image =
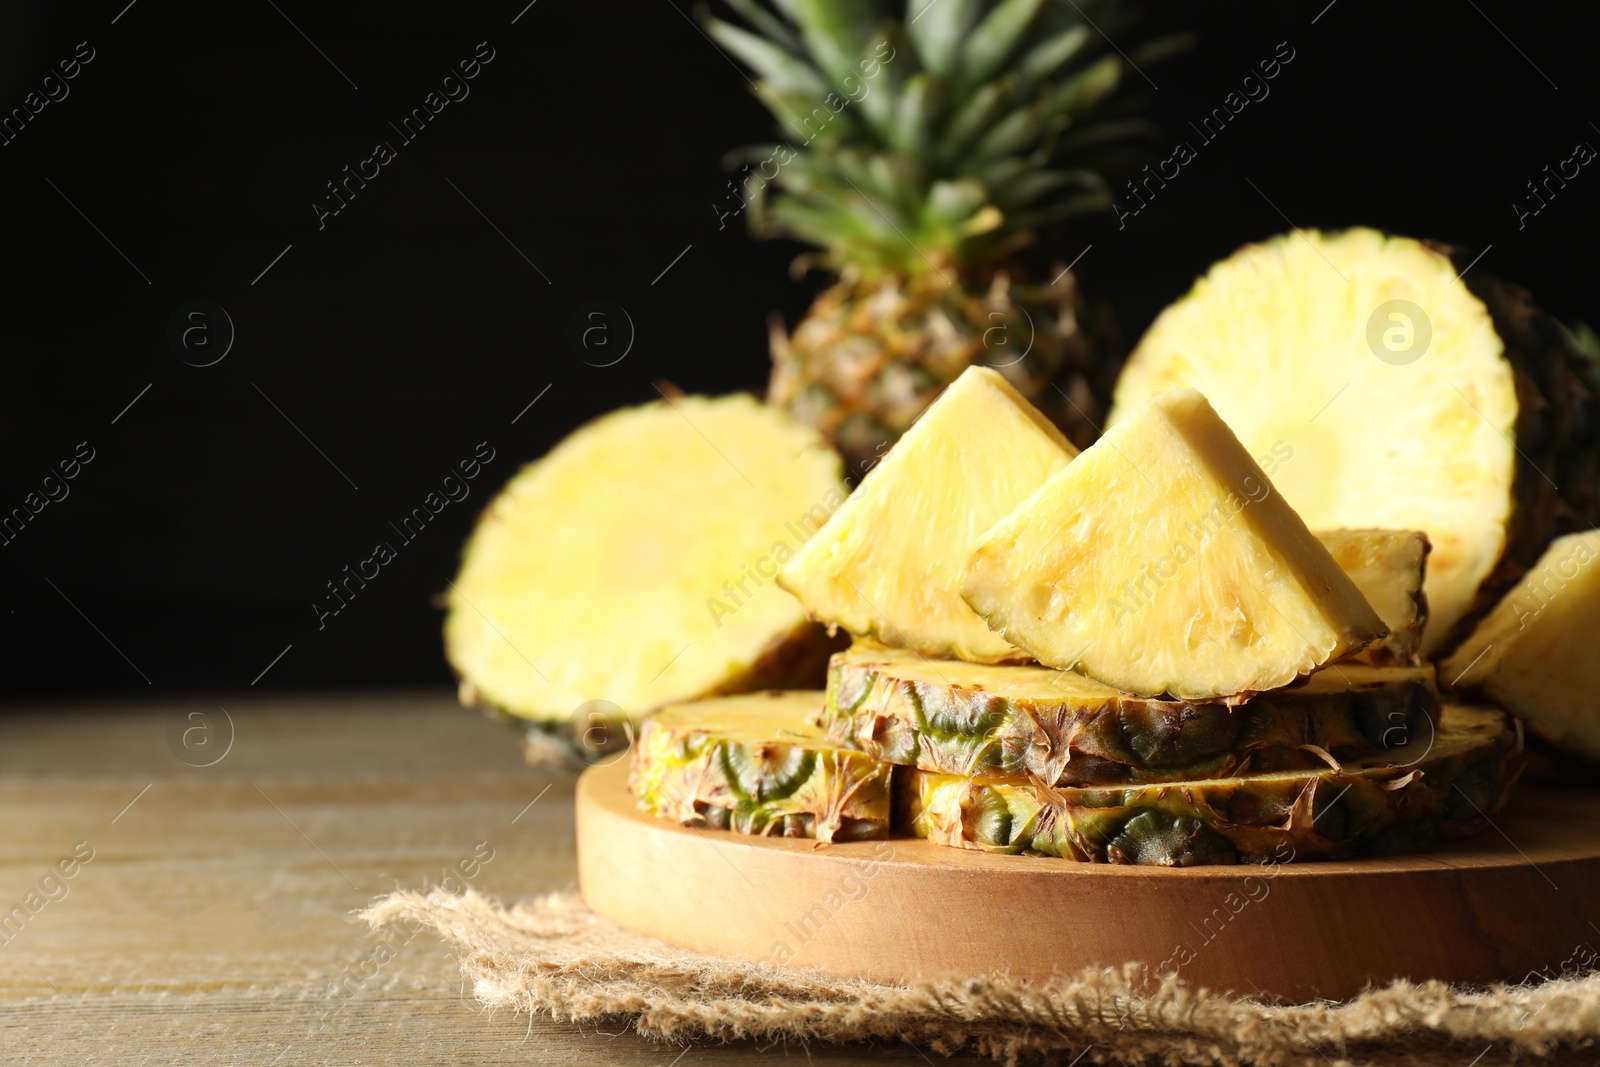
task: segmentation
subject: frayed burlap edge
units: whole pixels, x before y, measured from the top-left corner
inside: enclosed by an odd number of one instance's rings
[[[377,900],[360,914],[373,927],[430,928],[460,948],[461,969],[481,1004],[573,1022],[625,1019],[646,1037],[682,1042],[698,1038],[810,1042],[906,1042],[938,1053],[974,1052],[1001,1062],[1089,1063],[1297,1067],[1397,1062],[1448,1067],[1550,1057],[1592,1046],[1600,1035],[1600,973],[1479,989],[1400,981],[1345,1001],[1282,1006],[1215,994],[1173,978],[1148,983],[1141,968],[1091,969],[1036,985],[1001,977],[922,980],[903,986],[840,978],[819,971],[749,963],[683,950],[623,929],[591,912],[575,891],[552,894],[506,907],[469,889],[464,894],[398,892]]]

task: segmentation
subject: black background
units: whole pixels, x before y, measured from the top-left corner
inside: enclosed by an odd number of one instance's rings
[[[772,126],[738,70],[696,30],[688,0],[551,0],[326,8],[291,0],[114,2],[6,7],[0,17],[0,110],[9,111],[84,40],[96,57],[0,154],[4,211],[0,513],[17,506],[83,440],[96,452],[62,501],[51,504],[0,552],[0,668],[6,693],[143,692],[246,687],[287,647],[259,688],[445,683],[432,594],[444,587],[475,511],[514,468],[599,412],[654,398],[657,378],[709,393],[762,385],[769,310],[795,321],[824,280],[788,277],[794,245],[752,242],[740,224],[719,229],[712,205],[724,191],[723,152],[767,137]],[[1311,2],[1154,4],[1123,48],[1163,31],[1194,29],[1199,47],[1126,83],[1149,96],[1162,154],[1283,40],[1296,52],[1263,101],[1251,105],[1123,230],[1108,218],[1051,237],[1063,257],[1092,244],[1078,271],[1088,289],[1111,300],[1130,341],[1213,260],[1285,228],[1364,224],[1487,250],[1479,268],[1523,282],[1558,316],[1595,320],[1593,249],[1600,177],[1590,166],[1520,232],[1511,204],[1525,182],[1600,136],[1593,19],[1580,4]],[[452,505],[321,632],[310,603],[484,439],[498,451],[466,502]],[[346,164],[353,166],[481,40],[496,53],[470,88],[320,231],[311,204]],[[168,317],[196,298],[226,307],[238,334],[230,354],[211,368],[185,366],[166,345]],[[575,308],[597,298],[625,307],[638,337],[626,360],[608,368],[584,365],[565,339]]]

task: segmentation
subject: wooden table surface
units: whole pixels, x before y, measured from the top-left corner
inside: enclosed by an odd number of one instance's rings
[[[421,934],[341,1005],[327,998],[337,983],[368,958],[377,942],[351,913],[384,891],[437,883],[458,860],[494,851],[471,884],[506,899],[574,885],[573,776],[527,769],[508,730],[458,707],[448,694],[395,693],[80,705],[15,706],[0,711],[0,920],[19,905],[28,919],[0,927],[0,1063],[150,1064],[605,1063],[667,1067],[684,1050],[619,1033],[483,1012],[464,988],[445,944]],[[703,1044],[689,1049],[681,1064],[881,1062],[923,1063],[916,1050]],[[193,766],[221,753],[232,721],[232,745],[212,766]]]

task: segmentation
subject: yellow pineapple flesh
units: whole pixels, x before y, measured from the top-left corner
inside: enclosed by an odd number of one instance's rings
[[[978,541],[961,591],[968,602],[1000,635],[1050,667],[1078,670],[1127,693],[1188,699],[1245,699],[1252,693],[1279,688],[1386,635],[1385,627],[1360,593],[1199,393],[1183,389],[1155,398],[1068,465]]]
[[[1320,531],[1316,535],[1367,600],[1389,631],[1388,636],[1350,657],[1356,661],[1382,666],[1415,664],[1420,661],[1419,651],[1428,619],[1427,600],[1423,589],[1430,544],[1426,534],[1419,531],[1379,530]]]
[[[523,468],[487,507],[464,550],[460,573],[449,589],[445,649],[468,701],[525,721],[568,724],[600,706],[609,718],[637,719],[663,705],[713,694],[781,685],[826,659],[821,629],[807,620],[800,604],[771,580],[775,571],[845,497],[840,460],[816,431],[746,395],[717,398],[685,396],[614,412],[579,429],[543,458]]]
[[[777,581],[796,595],[814,618],[852,633],[933,656],[988,663],[1025,660],[1029,658],[990,629],[961,599],[957,589],[973,540],[1071,461],[1076,452],[1057,429],[994,370],[976,366],[964,372],[903,436],[822,529],[782,570]]]
[[[1600,659],[1594,652],[1600,624],[1600,529],[1557,538],[1531,571],[1499,602],[1441,668],[1441,680],[1456,689],[1483,694],[1501,707],[1524,719],[1529,730],[1558,748],[1600,764]]]

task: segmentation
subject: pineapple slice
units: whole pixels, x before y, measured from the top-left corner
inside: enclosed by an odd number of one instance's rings
[[[1426,534],[1416,531],[1372,530],[1337,530],[1315,534],[1368,601],[1390,633],[1387,637],[1351,657],[1353,661],[1379,665],[1412,664],[1419,662],[1419,651],[1428,616],[1427,603],[1423,589],[1430,544]]]
[[[1556,539],[1531,571],[1500,602],[1442,667],[1442,677],[1452,687],[1479,692],[1525,721],[1529,730],[1553,745],[1589,761],[1600,763],[1600,709],[1595,702],[1600,691],[1600,660],[1595,657],[1595,636],[1600,627],[1600,531],[1593,530]]]
[[[826,525],[780,573],[777,581],[795,594],[815,618],[850,632],[931,655],[983,662],[1027,660],[1027,656],[986,627],[958,595],[956,587],[973,540],[1069,462],[1076,452],[1059,431],[994,370],[973,366],[952,384],[888,453]]]
[[[1246,247],[1213,267],[1191,292],[1161,313],[1128,360],[1116,387],[1111,426],[1130,417],[1147,398],[1177,388],[1197,388],[1207,396],[1252,454],[1284,457],[1270,473],[1276,488],[1313,529],[1374,528],[1426,531],[1432,544],[1425,585],[1431,618],[1420,652],[1431,659],[1446,653],[1558,534],[1600,522],[1592,437],[1600,409],[1594,362],[1581,357],[1568,333],[1534,305],[1525,291],[1498,282],[1442,247],[1364,229],[1335,233],[1299,231]]]
[[[1174,866],[1280,862],[1401,853],[1480,832],[1504,800],[1521,766],[1521,744],[1508,716],[1495,709],[1448,706],[1442,710],[1437,736],[1415,739],[1409,746],[1338,770],[1300,771],[1144,786],[1056,789],[1022,779],[969,777],[912,770],[897,774],[895,826],[940,844],[997,852],[1031,852],[1082,861]]]
[[[1048,666],[1077,669],[1115,688],[1138,695],[1241,701],[1253,693],[1276,689],[1385,635],[1386,631],[1375,613],[1198,391],[1180,390],[1155,398],[1072,462],[981,538],[970,560],[961,593],[998,633]]]
[[[823,700],[820,691],[772,692],[718,698],[666,708],[645,723],[631,764],[629,786],[643,810],[685,825],[734,830],[741,833],[815,838],[823,842],[881,837],[887,834],[890,806],[890,766],[827,740],[811,722]]]
[[[784,685],[799,675],[819,678],[828,652],[820,627],[808,622],[799,603],[770,578],[845,497],[840,461],[815,431],[746,395],[719,398],[683,397],[614,412],[576,431],[543,458],[523,468],[487,507],[464,550],[461,571],[449,591],[445,638],[448,659],[463,680],[463,697],[501,713],[581,734],[592,733],[585,712],[603,706],[612,718],[636,719],[663,705],[710,694]]]
[[[1325,767],[1328,759],[1350,762],[1427,735],[1438,703],[1433,666],[1378,667],[1349,663],[1328,666],[1297,685],[1257,695],[1242,706],[1133,697],[1075,673],[1034,666],[995,666],[931,660],[912,652],[859,643],[833,657],[820,722],[827,735],[885,761],[937,772],[968,775],[1034,776],[1046,784],[1085,785],[1201,779],[1281,770]]]

